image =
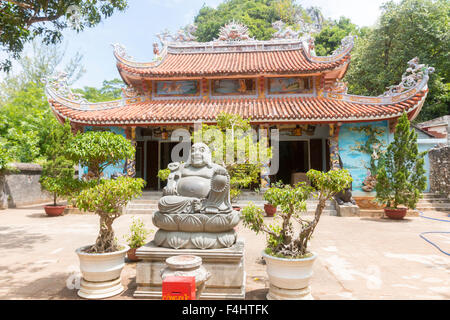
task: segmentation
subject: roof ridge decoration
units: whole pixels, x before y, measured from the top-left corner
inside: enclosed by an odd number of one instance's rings
[[[300,37],[301,31],[295,31],[289,26],[284,22],[281,20],[272,23],[273,28],[278,31],[274,33],[273,38],[274,39],[299,39]]]
[[[218,38],[213,41],[226,41],[230,42],[237,41],[257,41],[249,36],[249,30],[247,26],[234,20],[231,20],[220,29]]]
[[[49,100],[53,100],[56,102],[76,110],[85,111],[92,111],[112,109],[139,102],[143,102],[147,99],[145,96],[141,96],[134,88],[130,87],[124,88],[122,91],[122,98],[117,100],[96,103],[87,101],[82,94],[74,93],[69,86],[67,81],[68,75],[66,72],[56,72],[55,74],[41,80],[42,82],[46,84],[45,91]]]
[[[396,95],[411,89],[415,87],[422,80],[426,77],[428,79],[430,74],[435,73],[435,68],[426,66],[425,64],[419,64],[419,59],[420,58],[416,57],[407,62],[409,66],[406,71],[402,76],[402,81],[397,85],[390,86],[386,88],[387,90],[381,97],[388,97]]]
[[[427,83],[428,85],[429,76],[436,70],[433,68],[423,64],[419,64],[419,58],[415,57],[408,62],[409,66],[406,71],[402,76],[402,80],[399,85],[390,86],[384,94],[377,97],[351,95],[344,92],[338,92],[339,88],[343,88],[341,84],[338,83],[334,85],[331,90],[322,92],[322,97],[356,103],[377,105],[382,104],[395,104],[410,99],[420,92],[428,89]]]

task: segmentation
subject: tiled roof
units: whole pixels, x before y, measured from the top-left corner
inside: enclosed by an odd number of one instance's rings
[[[221,111],[233,114],[238,114],[245,118],[249,118],[254,122],[321,122],[372,121],[395,118],[405,111],[410,112],[416,109],[424,99],[427,90],[423,90],[408,100],[394,104],[380,105],[355,103],[318,97],[295,97],[252,99],[247,98],[219,100],[184,99],[176,100],[151,100],[109,109],[97,110],[85,110],[75,109],[53,99],[49,100],[55,113],[62,118],[68,118],[74,122],[83,124],[112,125],[149,124],[192,123],[198,120],[213,122]]]
[[[194,76],[250,75],[273,74],[290,74],[309,73],[335,69],[343,65],[350,59],[350,54],[337,61],[333,62],[314,62],[308,59],[300,48],[296,50],[268,51],[215,53],[193,53],[177,54],[167,53],[160,64],[156,64],[153,66],[136,66],[128,65],[124,62],[118,61],[117,66],[120,71],[142,76],[155,77]]]

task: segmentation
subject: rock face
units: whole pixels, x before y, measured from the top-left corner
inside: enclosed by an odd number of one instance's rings
[[[171,171],[167,184],[163,191],[163,196],[159,201],[158,206],[159,210],[154,213],[153,222],[159,229],[155,235],[154,242],[157,246],[176,249],[211,249],[228,248],[234,245],[236,241],[236,233],[234,228],[239,222],[240,214],[232,209],[230,198],[230,178],[226,169],[219,165],[212,163],[212,157],[209,147],[202,143],[197,143],[192,146],[188,162],[183,164],[177,163],[171,163],[168,167]]]
[[[443,194],[449,198],[450,198],[450,146],[444,146],[446,147],[436,148],[429,151],[430,171],[430,192],[432,193]]]

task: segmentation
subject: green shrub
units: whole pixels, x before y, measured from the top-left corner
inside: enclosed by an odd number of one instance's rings
[[[396,208],[400,205],[404,205],[414,210],[422,193],[426,188],[426,179],[424,165],[424,156],[426,152],[418,153],[417,134],[414,129],[410,129],[410,123],[405,112],[399,119],[394,136],[394,140],[388,147],[386,152],[379,161],[377,174],[376,195],[376,201],[385,205],[389,208]]]
[[[160,170],[159,171],[157,175],[158,178],[162,180],[160,181],[166,181],[168,178],[171,172],[170,169],[166,168],[168,169],[164,169]]]
[[[142,219],[133,219],[132,223],[130,227],[130,233],[124,237],[126,239],[127,243],[131,249],[133,249],[141,247],[145,245],[147,237],[151,232],[152,231],[147,230]]]

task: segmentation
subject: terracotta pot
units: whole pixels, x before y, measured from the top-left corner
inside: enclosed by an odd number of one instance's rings
[[[67,206],[55,206],[49,205],[51,206],[44,206],[44,209],[47,215],[50,216],[59,216],[63,214],[66,207]]]
[[[136,255],[136,250],[139,248],[132,248],[127,251],[127,256],[128,260],[132,262],[136,262],[140,260],[141,259],[138,259]]]
[[[312,300],[313,298],[311,294],[310,284],[313,272],[313,264],[317,257],[313,252],[311,257],[300,259],[293,259],[273,257],[263,252],[262,254],[266,263],[266,269],[269,279],[269,291],[267,295],[267,300]]]
[[[125,245],[122,250],[109,253],[87,253],[84,251],[90,247],[89,246],[78,248],[76,251],[80,261],[80,270],[82,274],[81,286],[78,295],[83,298],[90,299],[101,299],[114,296],[124,291],[124,287],[121,283],[121,272],[125,265],[125,256],[130,247]]]
[[[384,208],[384,211],[386,215],[387,216],[391,219],[397,220],[401,220],[402,219],[406,216],[408,208],[396,208],[398,209],[390,208]]]
[[[267,216],[269,217],[273,217],[277,210],[277,206],[273,206],[272,204],[268,204],[268,203],[264,205],[264,209],[266,213]]]

